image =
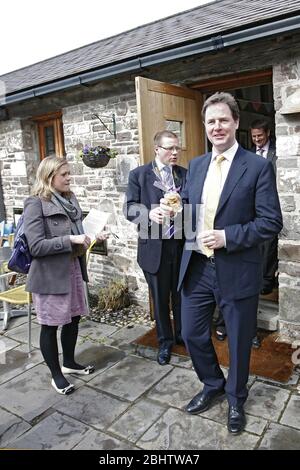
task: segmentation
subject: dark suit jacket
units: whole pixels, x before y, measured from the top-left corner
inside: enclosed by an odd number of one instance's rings
[[[282,218],[276,186],[274,170],[270,161],[245,150],[239,146],[230,168],[220,199],[215,219],[214,229],[225,229],[226,239],[226,247],[215,251],[215,261],[217,278],[222,297],[226,299],[234,299],[243,298],[257,294],[261,288],[262,272],[259,244],[279,233],[282,227]],[[183,196],[184,202],[192,204],[192,230],[196,231],[196,206],[200,204],[204,181],[211,159],[211,153],[194,159],[190,163],[187,176],[187,181]],[[182,258],[179,282],[180,287],[187,271],[192,252],[186,243]]]
[[[276,174],[276,162],[277,160],[275,142],[272,140],[270,140],[270,143],[266,159],[271,161],[272,164],[275,172]],[[251,152],[256,153],[256,146],[254,146],[251,148]]]
[[[130,172],[124,207],[124,214],[127,220],[138,224],[139,235],[138,242],[138,252],[137,259],[138,263],[143,270],[153,274],[157,272],[160,264],[162,248],[162,237],[160,227],[154,223],[152,228],[149,219],[149,211],[158,205],[160,200],[163,196],[163,191],[155,187],[154,182],[158,179],[153,170],[153,163],[151,163],[138,167]],[[175,185],[181,191],[185,183],[187,169],[177,165],[172,168]],[[160,235],[158,239],[150,238],[151,231]]]

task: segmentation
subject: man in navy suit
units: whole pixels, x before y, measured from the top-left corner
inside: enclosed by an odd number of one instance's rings
[[[181,296],[177,289],[178,279],[183,245],[182,228],[178,229],[178,217],[175,223],[168,216],[166,224],[166,211],[159,205],[164,196],[165,192],[176,189],[180,193],[185,183],[186,169],[177,165],[180,148],[178,138],[172,131],[161,131],[154,136],[154,145],[155,159],[151,163],[138,167],[130,172],[124,211],[126,219],[137,224],[139,233],[137,261],[143,271],[153,299],[154,313],[159,344],[159,349],[157,360],[161,366],[169,363],[171,354],[172,344],[182,344],[181,329]],[[171,300],[174,324],[174,334],[170,316],[170,296]]]
[[[251,135],[254,146],[251,150],[255,153],[272,162],[274,169],[276,175],[276,162],[277,158],[276,154],[275,143],[270,138],[270,127],[269,122],[265,119],[257,119],[251,123]],[[276,287],[276,272],[278,268],[278,258],[277,254],[278,246],[278,239],[277,235],[271,239],[263,243],[261,247],[263,258],[263,283],[261,293],[262,295],[266,295],[272,292],[273,288]]]
[[[250,129],[253,145],[250,151],[271,161],[276,175],[276,161],[277,159],[275,145],[274,141],[270,139],[270,133],[271,133],[269,121],[263,118],[255,120],[251,124]],[[270,294],[277,283],[276,273],[278,268],[278,258],[277,254],[278,248],[278,238],[276,234],[275,236],[261,244],[260,246],[263,262],[263,279],[262,288],[260,294],[265,295]],[[227,334],[224,320],[220,311],[216,326],[216,338],[223,342]],[[256,348],[260,348],[260,340],[256,333],[252,340],[252,347]]]
[[[262,278],[261,258],[259,245],[279,233],[282,227],[282,219],[272,163],[243,149],[236,141],[235,134],[239,124],[239,108],[233,96],[228,93],[216,93],[206,100],[202,110],[207,137],[212,143],[212,152],[192,160],[189,166],[186,185],[182,198],[191,215],[190,234],[185,227],[186,240],[181,263],[179,285],[182,289],[182,335],[191,357],[196,373],[205,386],[190,402],[185,409],[190,413],[200,413],[208,409],[216,398],[226,392],[229,405],[227,429],[234,434],[239,434],[245,427],[245,416],[243,406],[248,394],[247,387],[252,337],[255,331],[258,299]],[[212,317],[216,304],[222,311],[227,329],[230,358],[229,373],[226,381],[219,365],[211,338],[211,327]]]

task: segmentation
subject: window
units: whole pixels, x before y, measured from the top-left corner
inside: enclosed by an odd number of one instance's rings
[[[65,155],[64,142],[62,119],[62,112],[57,112],[37,117],[33,120],[37,123],[38,129],[38,135],[40,155],[41,160],[50,155],[55,153],[56,155],[61,157]]]

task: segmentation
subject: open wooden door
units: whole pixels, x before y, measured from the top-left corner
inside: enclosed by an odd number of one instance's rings
[[[182,147],[182,154],[179,161],[180,165],[187,167],[189,161],[196,156],[205,152],[204,130],[201,117],[202,101],[202,96],[200,92],[188,88],[152,80],[141,77],[136,77],[136,86],[140,148],[141,164],[149,163],[154,157],[153,139],[156,132],[167,129],[174,132],[179,138],[180,143]]]

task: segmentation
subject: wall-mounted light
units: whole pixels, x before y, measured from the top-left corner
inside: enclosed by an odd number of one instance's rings
[[[280,114],[287,114],[300,113],[300,89],[298,89],[298,90],[291,94],[286,100],[284,104],[280,110]]]

